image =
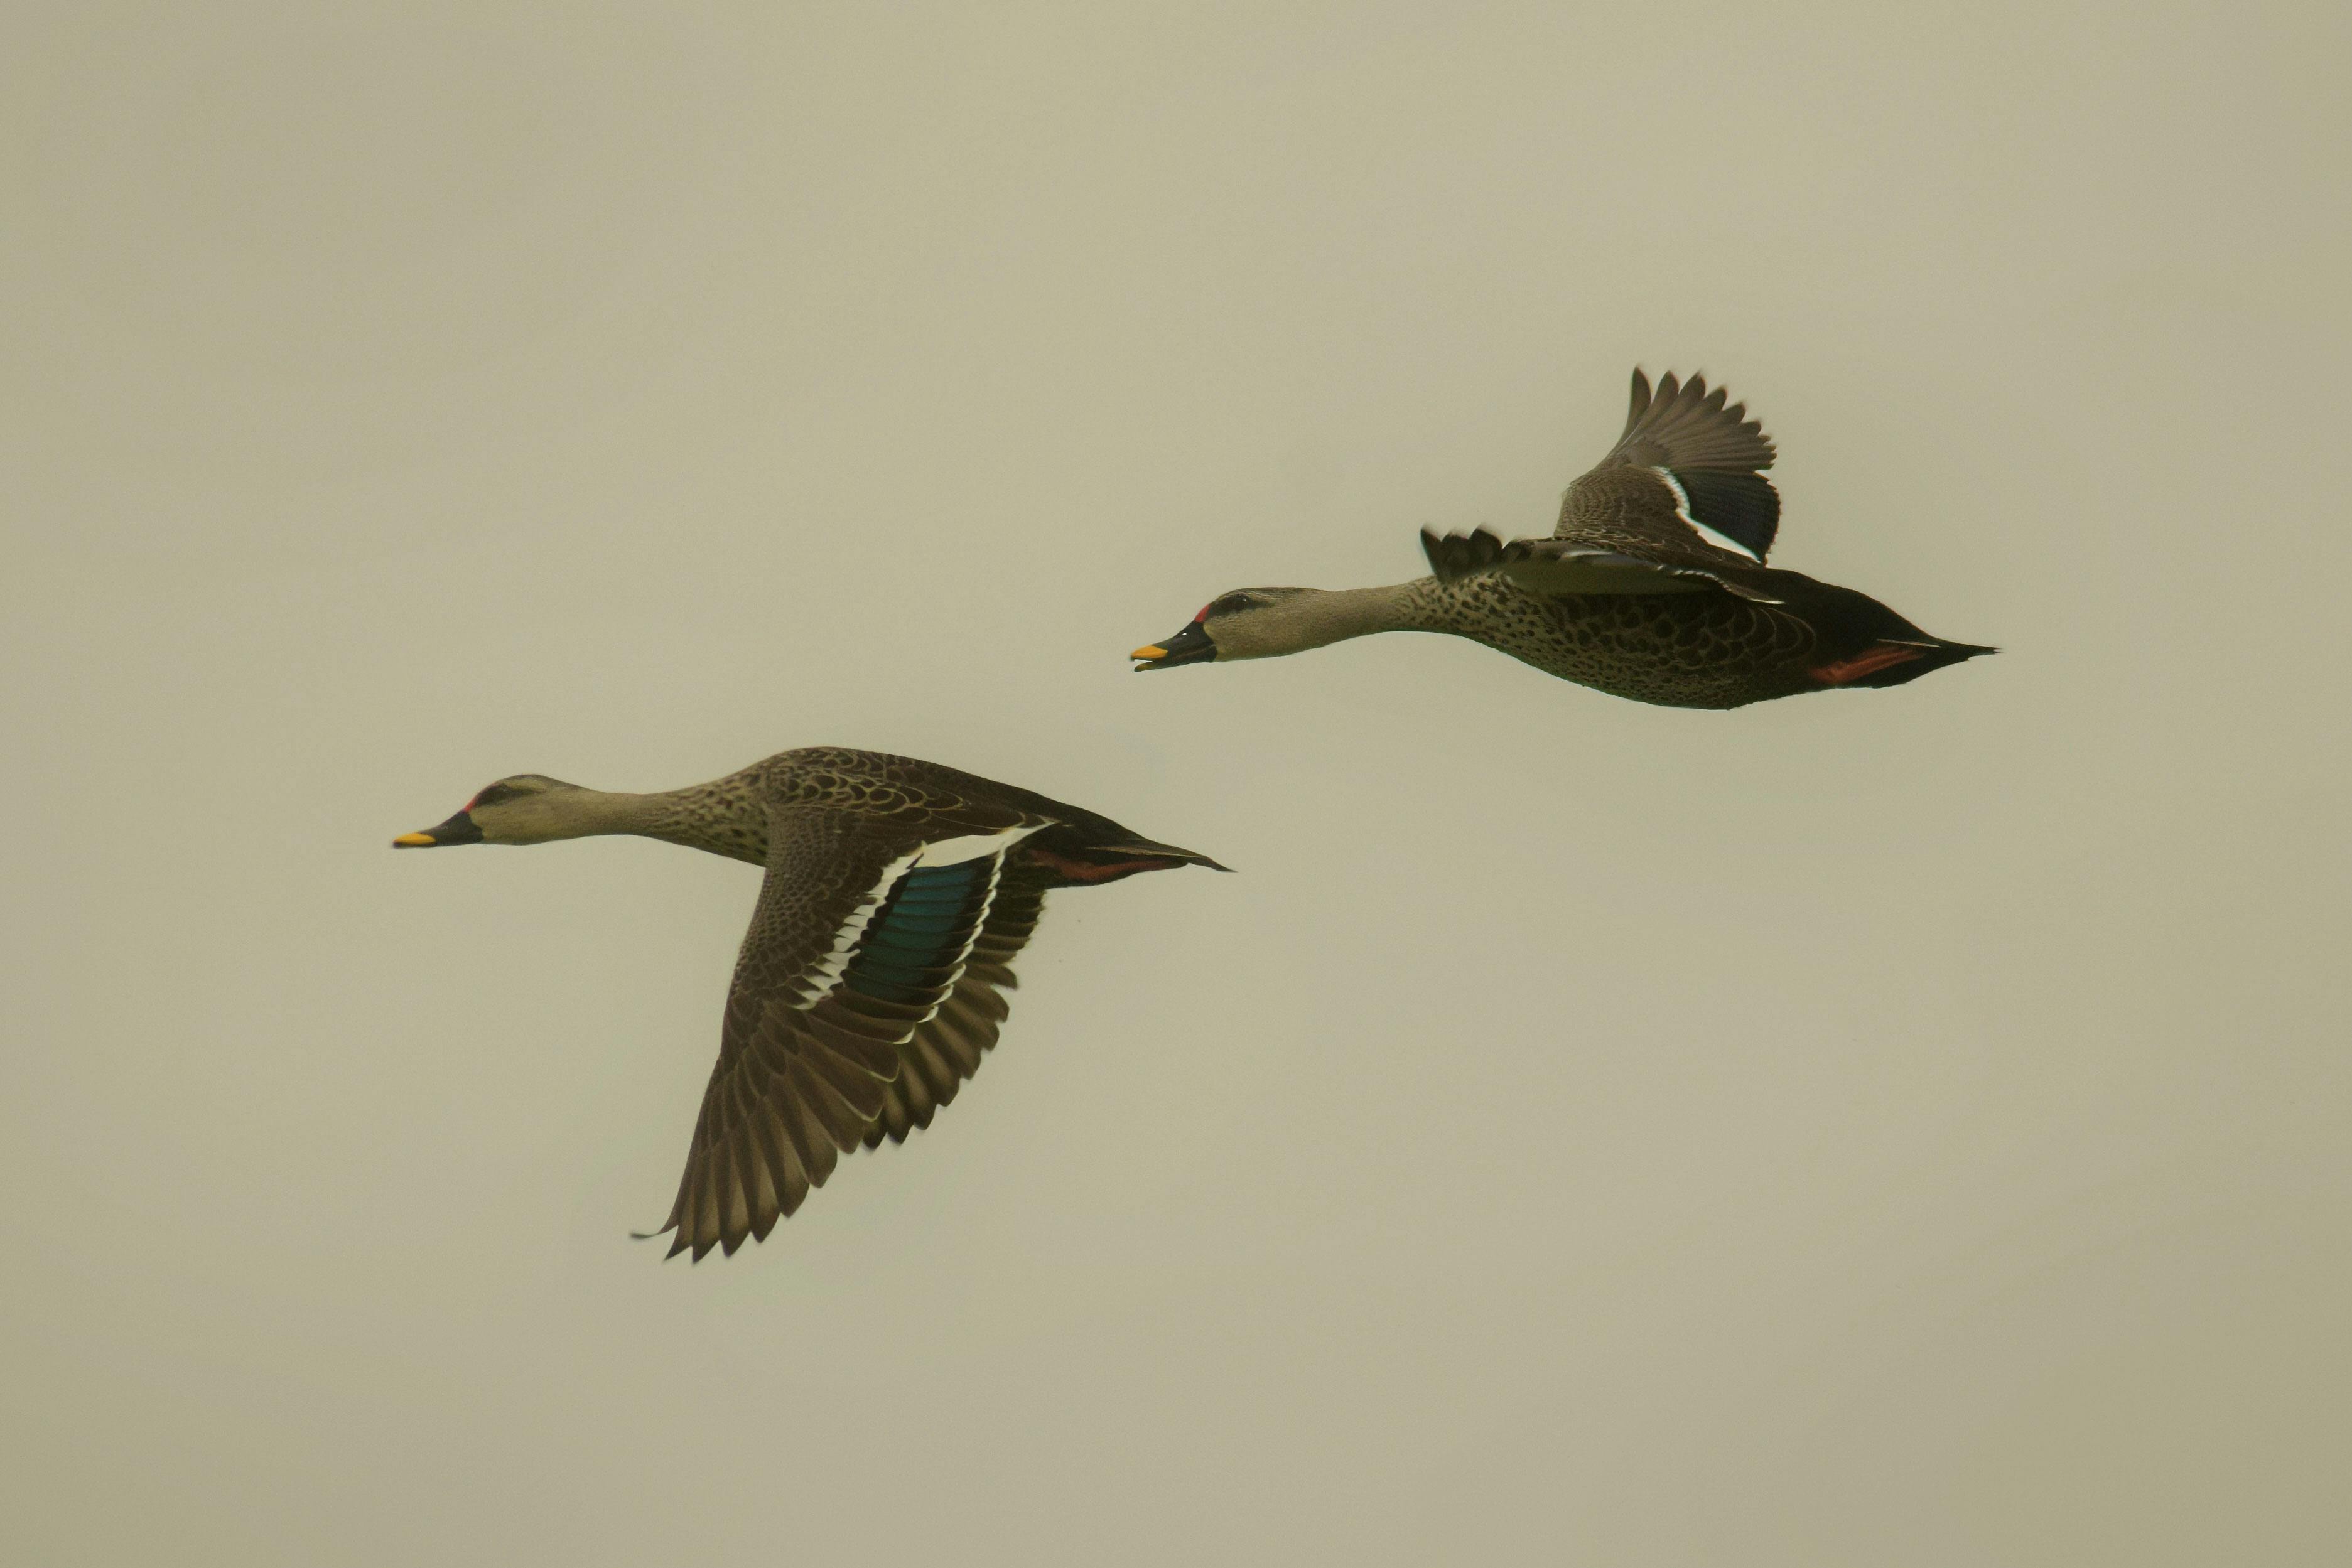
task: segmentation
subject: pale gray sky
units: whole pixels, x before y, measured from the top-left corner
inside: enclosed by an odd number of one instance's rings
[[[2352,1380],[2344,612],[2349,30],[2339,6],[1618,8],[1524,5],[646,5],[52,6],[12,16],[0,57],[0,473],[5,473],[4,889],[0,1525],[21,1563],[1262,1563],[1866,1565],[2313,1563],[2344,1556]],[[667,1211],[756,873],[645,841],[413,856],[385,847],[510,770],[657,789],[813,742],[911,752],[1064,797],[1235,865],[1055,896],[1000,1051],[950,1113],[907,1148],[856,1158],[764,1246],[691,1270],[625,1238]],[[1633,364],[1720,377],[1781,444],[1782,564],[1871,591],[1937,633],[2008,651],[1906,687],[1692,714],[1612,701],[1453,641],[1393,636],[1265,664],[1135,677],[1120,655],[1239,583],[1369,584],[1414,575],[1421,525],[1543,531],[1559,489],[1614,437]]]

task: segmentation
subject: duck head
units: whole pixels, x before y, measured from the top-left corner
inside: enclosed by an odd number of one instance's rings
[[[429,829],[404,834],[393,841],[394,847],[439,847],[474,843],[528,844],[579,836],[583,830],[573,807],[592,791],[545,776],[526,774],[506,777],[484,788],[447,821]]]
[[[1257,587],[1228,591],[1207,603],[1176,635],[1131,652],[1137,671],[1161,669],[1192,663],[1269,657],[1318,646],[1348,632],[1327,627],[1318,601],[1330,597],[1322,591],[1294,587]]]

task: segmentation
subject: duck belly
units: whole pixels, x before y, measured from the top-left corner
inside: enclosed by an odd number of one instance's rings
[[[1816,640],[1805,622],[1780,611],[1726,593],[1537,595],[1489,580],[1453,629],[1556,676],[1620,697],[1662,706],[1722,710],[1817,688],[1805,668]]]

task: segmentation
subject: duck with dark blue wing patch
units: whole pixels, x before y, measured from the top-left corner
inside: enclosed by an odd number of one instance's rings
[[[517,775],[485,789],[446,822],[395,839],[396,847],[535,843],[604,833],[651,837],[764,866],[767,873],[727,998],[719,1059],[707,1087],[677,1198],[662,1230],[676,1232],[669,1253],[733,1252],[747,1238],[762,1239],[830,1176],[841,1154],[924,1128],[978,1068],[1007,1014],[1014,959],[1034,931],[1046,893],[1189,865],[1227,869],[1196,852],[1145,839],[1108,819],[1034,793],[912,758],[830,747],[789,751],[708,784],[648,796],[603,793],[539,775]]]
[[[1701,378],[1664,377],[1655,389],[1637,369],[1624,432],[1602,460],[1569,487],[1552,536],[1507,541],[1486,530],[1422,537],[1432,576],[1385,587],[1332,591],[1293,587],[1237,589],[1210,601],[1177,636],[1133,651],[1139,671],[1282,655],[1376,632],[1437,632],[1474,639],[1555,675],[1618,695],[1665,706],[1723,709],[1811,691],[1896,685],[1994,650],[1933,637],[1867,595],[1763,564],[1778,536],[1781,500],[1766,474],[1777,454],[1757,421]]]

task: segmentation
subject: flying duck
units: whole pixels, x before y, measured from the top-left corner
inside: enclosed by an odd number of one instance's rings
[[[1620,696],[1665,706],[1722,709],[1814,690],[1896,685],[1995,649],[1937,639],[1867,595],[1763,564],[1777,532],[1780,498],[1762,472],[1775,462],[1774,444],[1722,389],[1665,374],[1655,390],[1637,368],[1624,434],[1599,464],[1568,487],[1552,537],[1506,542],[1482,528],[1466,535],[1422,534],[1433,575],[1393,586],[1339,591],[1287,587],[1239,589],[1213,599],[1175,636],[1132,652],[1138,671],[1286,654],[1376,632],[1413,631],[1452,633],[1484,643],[1548,673]]]
[[[717,1064],[704,1095],[677,1197],[661,1232],[676,1232],[667,1256],[736,1250],[747,1237],[762,1239],[829,1176],[840,1154],[925,1128],[978,1068],[1007,1014],[1014,959],[1035,929],[1046,893],[1187,865],[1228,870],[1202,854],[1148,840],[1096,813],[927,761],[840,747],[792,749],[709,783],[655,794],[610,794],[530,773],[498,779],[442,824],[394,839],[395,848],[534,843],[600,834],[642,835],[763,866],[767,873],[730,982]]]

